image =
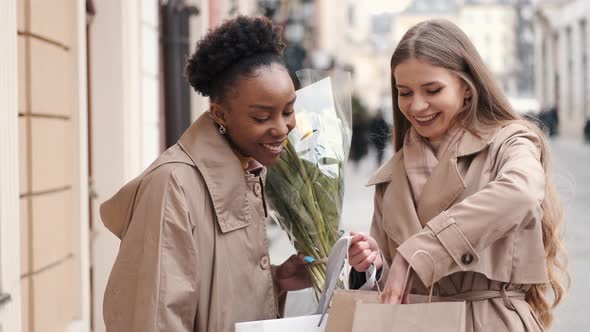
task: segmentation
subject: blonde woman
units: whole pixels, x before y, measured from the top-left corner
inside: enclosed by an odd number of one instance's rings
[[[514,112],[471,42],[457,26],[445,20],[429,20],[414,26],[402,38],[391,59],[391,73],[394,117],[393,140],[396,153],[372,178],[369,183],[376,186],[374,217],[370,236],[353,232],[353,245],[350,250],[351,264],[356,271],[363,272],[373,262],[381,271],[382,279],[385,283],[382,300],[386,303],[406,303],[410,294],[426,294],[434,281],[436,291],[440,297],[467,301],[466,331],[543,331],[549,327],[553,317],[553,309],[563,298],[565,291],[563,279],[567,277],[559,228],[562,221],[561,207],[548,175],[549,157],[544,134]],[[414,272],[412,287],[406,287],[405,273],[409,263]],[[417,250],[425,250],[432,256],[434,263],[425,255],[412,256]],[[553,293],[551,302],[546,298],[549,288]],[[355,278],[364,275],[352,273]]]

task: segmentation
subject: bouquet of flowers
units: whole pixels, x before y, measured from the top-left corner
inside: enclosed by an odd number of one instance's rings
[[[349,78],[348,73],[335,73],[325,79],[322,72],[311,70],[305,70],[297,73],[301,82],[307,86],[297,91],[297,100],[295,106],[297,126],[289,135],[285,148],[278,162],[269,168],[266,188],[271,204],[278,215],[275,219],[282,229],[286,231],[296,250],[319,261],[328,257],[333,245],[340,236],[339,226],[344,188],[344,172],[352,135]],[[325,281],[326,267],[321,264],[311,264],[310,269],[315,292],[318,297]]]

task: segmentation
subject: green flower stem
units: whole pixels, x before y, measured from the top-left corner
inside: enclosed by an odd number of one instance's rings
[[[267,191],[270,202],[280,216],[277,221],[282,228],[287,232],[297,251],[319,259],[327,257],[333,245],[339,236],[338,225],[342,202],[342,178],[332,178],[323,173],[318,166],[299,157],[293,145],[289,143],[277,163],[269,168],[267,186]],[[309,267],[315,294],[319,299],[326,277],[326,265],[317,264]],[[331,164],[339,163],[339,171],[343,167],[342,162],[335,160],[330,160]]]

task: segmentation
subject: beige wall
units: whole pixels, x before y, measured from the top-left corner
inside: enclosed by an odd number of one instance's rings
[[[78,138],[74,133],[73,119],[78,111],[76,46],[77,4],[75,0],[18,0],[18,85],[20,198],[22,321],[23,331],[64,331],[69,324],[82,316],[81,289],[79,274],[80,262],[79,241],[77,233],[80,221],[75,217],[78,212],[73,195],[78,192],[75,174],[78,154],[74,153],[74,143]]]

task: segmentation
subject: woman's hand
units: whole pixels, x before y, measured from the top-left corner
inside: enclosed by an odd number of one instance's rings
[[[385,286],[381,294],[381,302],[384,304],[403,304],[408,303],[409,287],[405,288],[406,285],[411,285],[412,281],[410,275],[410,280],[406,280],[406,275],[409,265],[403,256],[396,254],[393,260]]]
[[[374,263],[378,271],[383,266],[382,257],[380,253],[379,247],[375,239],[368,235],[361,233],[351,232],[351,245],[349,249],[349,264],[358,272],[365,272],[370,265]]]
[[[304,289],[312,286],[311,277],[308,267],[308,263],[303,259],[303,255],[293,255],[276,268],[275,277],[275,282],[278,289],[279,293]]]

